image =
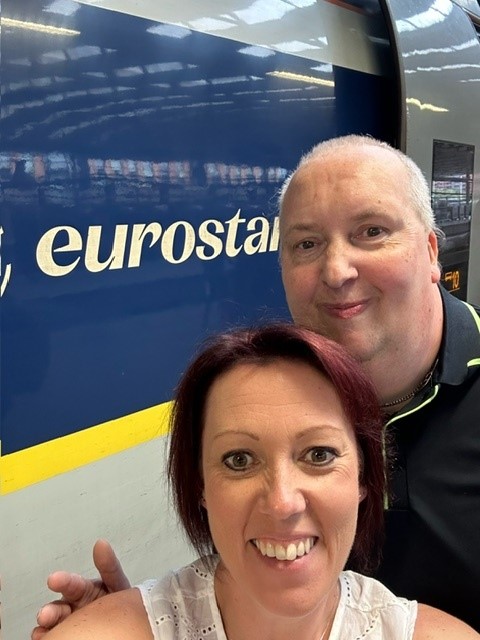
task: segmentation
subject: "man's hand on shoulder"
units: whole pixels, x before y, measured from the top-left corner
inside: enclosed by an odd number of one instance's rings
[[[31,633],[32,640],[39,640],[51,629],[67,618],[71,613],[100,598],[109,593],[117,592],[129,588],[130,584],[122,569],[121,565],[109,543],[104,540],[99,540],[94,544],[93,555],[94,563],[100,575],[100,579],[90,580],[79,575],[62,571],[58,571],[50,575],[47,581],[49,589],[61,595],[61,599],[50,602],[42,607],[37,616],[37,626]]]
[[[63,623],[56,626],[45,634],[45,640],[92,640],[92,638],[104,640],[130,640],[134,638],[138,640],[153,640],[153,634],[139,589],[132,588],[109,594],[102,598],[96,600],[66,618]]]

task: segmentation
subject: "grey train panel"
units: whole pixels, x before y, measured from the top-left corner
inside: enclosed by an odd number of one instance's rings
[[[392,41],[398,52],[398,64],[401,119],[401,148],[419,164],[427,178],[431,179],[433,170],[434,140],[455,144],[460,154],[465,146],[473,147],[474,170],[465,180],[473,183],[473,196],[471,200],[470,253],[467,277],[465,266],[459,262],[456,266],[447,255],[446,262],[447,273],[453,275],[446,285],[460,277],[460,288],[470,302],[480,303],[480,257],[478,249],[480,242],[480,127],[478,121],[478,106],[480,102],[480,43],[473,24],[463,9],[451,2],[426,0],[384,0],[387,15],[391,22]]]

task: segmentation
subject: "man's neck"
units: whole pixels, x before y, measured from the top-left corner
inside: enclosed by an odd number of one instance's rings
[[[413,397],[424,389],[429,383],[436,365],[443,334],[443,308],[439,290],[437,298],[432,305],[429,323],[422,335],[416,334],[413,320],[411,335],[407,336],[401,346],[390,350],[386,350],[368,362],[363,363],[375,385],[381,404],[386,406],[387,412],[395,412],[410,402]]]

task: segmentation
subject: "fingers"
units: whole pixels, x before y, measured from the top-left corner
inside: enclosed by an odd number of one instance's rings
[[[41,640],[48,630],[60,623],[74,611],[104,595],[108,592],[120,591],[130,587],[129,582],[110,544],[104,540],[100,540],[95,544],[93,553],[95,564],[101,576],[101,580],[89,580],[79,575],[62,571],[53,572],[46,581],[49,589],[62,595],[62,599],[50,603],[41,608],[37,616],[37,626],[32,632],[31,636],[32,640]]]
[[[95,543],[93,551],[93,558],[96,567],[108,592],[115,592],[130,588],[130,583],[123,570],[121,565],[108,541],[100,539]]]
[[[72,611],[71,606],[66,602],[59,600],[50,603],[42,607],[37,614],[37,624],[47,630],[64,620]],[[42,635],[37,634],[39,638]]]
[[[65,619],[74,611],[105,595],[109,592],[121,590],[129,587],[129,583],[110,545],[105,541],[99,541],[94,547],[94,560],[103,581],[96,579],[92,580],[84,578],[80,575],[61,571],[54,572],[48,577],[47,582],[49,589],[61,595],[61,599],[49,603],[42,607],[37,615],[37,622],[38,626],[33,629],[31,636],[32,640],[41,640],[47,632]]]
[[[63,571],[58,571],[51,574],[50,575],[47,580],[47,584],[50,590],[60,593],[66,601],[73,605],[80,602],[85,596],[88,586],[91,581],[84,578],[80,575]],[[55,608],[58,606],[56,601]]]

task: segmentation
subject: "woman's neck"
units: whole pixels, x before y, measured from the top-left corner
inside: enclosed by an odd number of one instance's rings
[[[228,640],[250,640],[255,637],[264,640],[290,640],[295,637],[304,640],[328,640],[335,616],[340,596],[340,582],[338,581],[323,598],[319,597],[318,604],[315,609],[302,616],[289,617],[273,613],[264,608],[261,603],[254,600],[240,588],[220,562],[215,575],[215,594],[225,631]]]

